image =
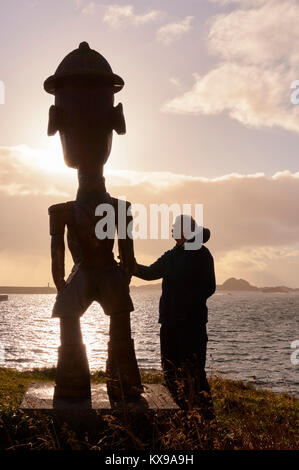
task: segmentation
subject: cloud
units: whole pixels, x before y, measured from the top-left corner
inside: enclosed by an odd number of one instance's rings
[[[54,195],[64,197],[72,193],[72,187],[76,179],[75,172],[66,168],[63,162],[62,156],[51,147],[44,149],[34,149],[24,145],[12,147],[0,147],[0,192],[13,196],[30,195]]]
[[[83,5],[84,0],[73,0],[74,3],[76,8],[78,9],[82,7]]]
[[[129,26],[137,27],[154,21],[161,17],[162,12],[157,10],[151,10],[145,13],[141,14],[136,14],[134,10],[134,6],[132,5],[120,6],[122,5],[110,5],[107,9],[103,19],[103,22],[107,24],[114,29],[123,29]]]
[[[232,250],[228,251],[217,256],[217,270],[221,280],[226,279],[232,276],[238,278],[231,273],[240,273],[242,277],[248,280],[253,284],[262,287],[272,285],[276,286],[283,285],[287,285],[291,287],[298,287],[298,283],[295,276],[295,271],[299,261],[298,250],[292,250],[284,247],[279,248],[264,246],[255,248],[250,247],[246,249]],[[293,256],[293,262],[288,261]]]
[[[259,7],[245,10],[241,9],[234,10],[228,14],[219,15],[213,21],[210,28],[208,36],[209,47],[211,51],[226,60],[233,61],[237,61],[243,64],[253,64],[258,65],[264,68],[278,64],[284,64],[286,67],[295,64],[298,66],[299,60],[298,47],[299,33],[297,20],[299,13],[299,5],[292,0],[276,1],[268,0]]]
[[[278,245],[282,243],[291,244],[297,242],[299,230],[296,202],[299,197],[299,174],[286,171],[269,176],[259,173],[251,175],[231,174],[215,178],[206,178],[163,172],[112,171],[106,173],[106,181],[113,194],[124,194],[133,202],[145,204],[159,203],[203,203],[205,207],[205,217],[217,227],[217,232],[221,233],[221,249],[236,249],[248,246]],[[16,197],[37,196],[46,196],[67,199],[74,196],[77,185],[76,170],[66,169],[60,171],[49,169],[46,162],[41,160],[48,154],[45,150],[31,149],[25,146],[0,148],[0,180],[2,196]],[[253,236],[252,227],[256,227],[257,233]],[[10,191],[13,186],[15,191]]]
[[[180,88],[182,85],[181,81],[178,78],[174,77],[170,77],[169,82],[174,86]]]
[[[83,8],[82,9],[81,13],[84,15],[91,16],[95,14],[96,7],[95,2],[90,2]]]
[[[265,3],[270,0],[210,0],[210,2],[215,3],[217,3],[221,5],[225,5],[238,4],[241,6],[251,6],[260,5]]]
[[[114,196],[126,196],[129,201],[145,205],[149,209],[150,204],[195,204],[204,204],[204,224],[211,229],[212,236],[208,246],[214,254],[218,283],[231,276],[242,277],[260,285],[283,284],[298,285],[297,276],[299,256],[299,224],[297,204],[299,197],[299,174],[286,171],[267,176],[261,173],[251,175],[231,174],[216,178],[205,178],[162,172],[106,171],[106,183],[108,191]],[[49,241],[47,208],[52,204],[74,199],[77,186],[76,171],[64,167],[62,155],[58,154],[56,163],[54,153],[47,150],[31,149],[25,146],[0,148],[0,205],[1,219],[0,242],[1,261],[0,270],[0,284],[10,283],[6,273],[14,273],[16,284],[29,284],[36,281],[36,273],[27,261],[38,257],[41,268],[40,277],[48,281],[49,271]],[[136,254],[140,262],[151,262],[174,244],[170,240],[135,240]],[[27,268],[28,275],[24,277]]]
[[[267,70],[251,65],[241,65],[234,63],[223,63],[203,76],[195,75],[195,82],[192,89],[164,104],[161,111],[182,114],[199,114],[214,115],[226,112],[234,119],[247,126],[257,128],[278,126],[291,131],[299,132],[299,107],[285,105],[286,97],[290,90],[291,76],[287,74],[279,67]]]
[[[299,30],[297,24],[297,19],[299,15],[299,5],[293,0],[278,1],[274,0],[266,0],[262,2],[233,2],[241,7],[246,4],[248,8],[237,8],[226,14],[217,15],[211,22],[207,38],[207,44],[210,52],[219,58],[220,62],[204,75],[195,74],[195,83],[192,89],[164,104],[162,110],[166,112],[204,114],[217,114],[226,112],[234,119],[247,126],[251,126],[260,128],[278,126],[288,130],[299,132],[299,110],[290,104],[291,84],[297,77],[299,66],[299,55],[297,46],[299,39]]]
[[[176,22],[170,23],[163,26],[158,30],[156,35],[157,41],[167,46],[171,44],[177,40],[183,35],[189,32],[192,28],[192,22],[194,18],[193,16],[186,16],[183,20]]]

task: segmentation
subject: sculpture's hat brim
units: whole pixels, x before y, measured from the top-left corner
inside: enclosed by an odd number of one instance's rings
[[[84,84],[100,86],[112,86],[114,94],[118,92],[123,88],[124,84],[124,80],[119,76],[113,73],[96,73],[98,72],[90,73],[86,73],[82,73],[72,74],[74,73],[55,74],[46,79],[44,83],[44,87],[45,91],[51,94],[55,94],[56,90],[63,87],[80,85]]]
[[[112,87],[114,93],[116,93],[122,89],[124,85],[123,79],[119,76],[113,73],[111,66],[101,54],[90,48],[88,42],[81,42],[79,47],[68,54],[59,65],[54,75],[50,76],[44,83],[44,88],[47,93],[55,94],[57,90],[61,88],[87,86]]]

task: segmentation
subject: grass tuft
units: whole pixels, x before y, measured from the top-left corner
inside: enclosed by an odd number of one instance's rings
[[[119,416],[106,416],[99,420],[99,426],[95,429],[74,429],[68,424],[58,425],[52,416],[44,415],[28,416],[18,408],[26,388],[31,381],[54,381],[56,369],[37,369],[22,372],[12,369],[0,368],[0,449],[53,450],[63,449],[74,450],[133,450],[146,450],[257,449],[261,450],[280,449],[298,449],[298,421],[299,399],[286,394],[275,394],[270,391],[257,389],[252,385],[247,385],[240,381],[227,380],[219,376],[209,378],[212,393],[216,418],[212,421],[205,421],[198,410],[188,412],[180,410],[174,413],[159,412],[154,415],[127,416],[125,421]],[[142,371],[142,383],[161,383],[163,379],[162,373]],[[105,373],[101,371],[92,374],[91,381],[97,383],[104,383],[106,379]]]

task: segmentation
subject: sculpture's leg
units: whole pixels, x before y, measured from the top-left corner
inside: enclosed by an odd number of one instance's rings
[[[54,397],[56,399],[86,399],[90,398],[90,378],[89,367],[87,358],[85,345],[83,344],[79,317],[72,317],[68,318],[61,318],[61,345],[58,350],[58,358],[56,382]]]
[[[110,317],[110,340],[108,344],[107,377],[107,388],[109,397],[112,402],[125,400],[130,401],[138,400],[140,398],[143,388],[135,354],[133,339],[131,337],[130,316],[130,312],[124,312]]]

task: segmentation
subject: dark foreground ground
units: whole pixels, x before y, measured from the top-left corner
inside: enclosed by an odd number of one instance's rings
[[[99,425],[92,429],[74,429],[68,424],[58,425],[53,417],[40,414],[33,417],[17,409],[27,386],[31,381],[47,381],[55,379],[55,369],[48,369],[19,372],[12,369],[0,368],[0,450],[10,449],[31,450],[97,450],[101,451],[120,450],[158,450],[162,451],[179,450],[236,450],[245,449],[249,450],[298,449],[298,422],[299,400],[292,396],[275,394],[269,391],[259,390],[250,385],[246,385],[239,381],[225,380],[218,376],[210,378],[216,416],[213,421],[205,421],[197,410],[191,412],[179,411],[172,413],[158,413],[154,416],[131,416],[125,413],[120,416],[108,416],[99,418]],[[158,373],[143,373],[143,383],[162,383],[162,376]],[[105,382],[105,374],[100,372],[92,374],[92,382]]]

